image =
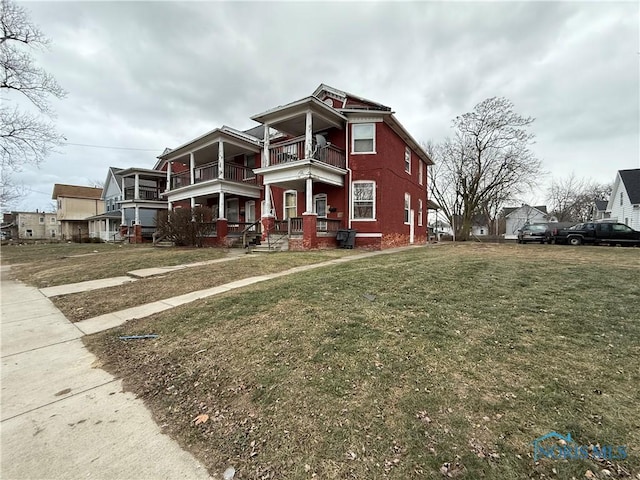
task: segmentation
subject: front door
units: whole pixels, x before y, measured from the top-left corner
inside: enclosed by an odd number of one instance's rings
[[[228,223],[239,223],[239,201],[236,197],[232,199],[226,199],[226,216]]]
[[[414,244],[415,228],[415,211],[411,208],[409,211],[410,232],[410,244]]]
[[[249,201],[245,202],[245,222],[251,224],[255,222],[256,221],[255,216],[255,201]],[[255,226],[250,228],[252,231],[255,230]]]
[[[317,230],[323,232],[327,230],[327,224],[326,220],[327,214],[327,198],[326,194],[319,194],[314,196],[314,211],[317,215]]]

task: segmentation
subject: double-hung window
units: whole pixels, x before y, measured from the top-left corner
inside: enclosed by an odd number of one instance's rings
[[[423,185],[423,164],[422,160],[418,160],[418,172],[419,184],[422,185]]]
[[[354,220],[375,220],[376,210],[375,182],[371,181],[354,181],[352,184],[352,201],[353,205],[352,218]]]
[[[410,175],[411,171],[411,150],[409,147],[405,147],[405,172],[409,173]]]
[[[297,191],[292,190],[284,192],[284,208],[283,217],[285,220],[287,219],[296,217],[297,213]]]
[[[353,124],[352,133],[352,153],[375,153],[375,123],[370,123],[368,124]]]
[[[422,199],[418,199],[418,226],[423,226],[423,204]]]

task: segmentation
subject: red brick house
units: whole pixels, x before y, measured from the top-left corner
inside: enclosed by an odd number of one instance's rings
[[[171,209],[200,205],[212,208],[217,221],[217,229],[211,243],[228,242],[230,238],[258,232],[267,243],[285,240],[291,249],[304,249],[336,245],[336,231],[341,228],[356,229],[356,246],[379,248],[425,242],[427,237],[427,166],[433,164],[426,152],[398,121],[389,107],[321,84],[310,96],[256,115],[251,118],[262,125],[243,132],[224,125],[161,155],[155,169],[166,171],[168,188],[164,193]]]

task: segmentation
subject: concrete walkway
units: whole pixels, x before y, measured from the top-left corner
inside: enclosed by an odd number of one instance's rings
[[[197,291],[110,313],[91,318],[75,323],[75,326],[85,334],[92,334],[119,326],[130,320],[142,318],[182,305],[230,291],[266,281],[296,273],[366,258],[394,253],[409,249],[420,248],[424,246],[410,246],[363,253],[330,260],[323,262],[296,267],[280,272],[265,275],[250,277],[207,289]]]
[[[208,479],[209,475],[203,466],[161,431],[142,402],[130,393],[123,393],[121,382],[95,365],[96,359],[84,346],[80,338],[84,333],[71,323],[36,289],[6,279],[3,268],[1,283],[1,354],[2,358],[0,416],[1,455],[0,474],[1,479],[68,479],[87,478],[110,479]]]

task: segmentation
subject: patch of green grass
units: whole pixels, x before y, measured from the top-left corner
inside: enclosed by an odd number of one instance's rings
[[[615,478],[624,478],[621,472],[640,473],[640,268],[637,249],[466,245],[454,245],[379,256],[293,275],[158,314],[85,339],[107,369],[124,378],[125,387],[144,398],[159,423],[217,474],[234,464],[237,478],[398,478],[443,478],[442,467],[455,478],[584,478],[587,468],[604,479],[603,467]],[[533,462],[532,440],[552,430],[571,435],[580,444],[626,445],[629,458],[609,464],[586,460]],[[153,341],[120,342],[118,334],[158,333],[161,337]],[[210,420],[196,427],[192,419],[205,412]]]

